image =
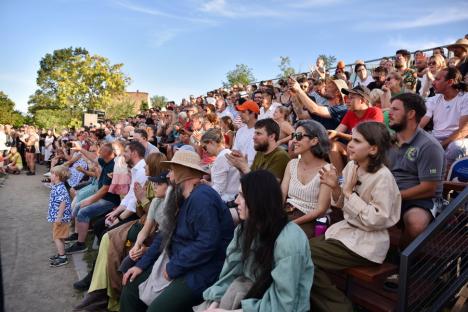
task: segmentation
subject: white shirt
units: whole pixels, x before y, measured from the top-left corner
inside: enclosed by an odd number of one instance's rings
[[[459,121],[462,116],[468,116],[468,93],[460,92],[450,101],[445,100],[443,94],[439,94],[428,98],[426,103],[427,111],[425,116],[431,118],[432,116],[434,125],[432,133],[437,140],[441,141],[449,137],[453,133],[459,129]]]
[[[229,149],[223,149],[217,156],[211,168],[211,176],[212,186],[218,193],[225,202],[231,201],[235,199],[235,197],[239,190],[240,184],[240,174],[238,170],[234,167],[229,164],[225,155],[231,152]]]
[[[238,129],[234,142],[233,148],[231,149],[240,151],[243,155],[247,155],[248,165],[251,166],[255,157],[256,153],[254,146],[253,138],[255,131],[254,127],[249,129],[246,125]]]
[[[358,77],[360,76],[356,76],[356,79],[353,85],[353,87],[355,87],[359,85],[363,85],[363,86],[367,87],[368,84],[374,81],[372,77],[369,74],[366,79],[363,81]]]
[[[8,150],[7,149],[6,143],[7,139],[5,132],[1,131],[3,132],[0,132],[0,151]]]
[[[234,119],[234,117],[230,110],[227,108],[225,108],[224,111],[217,113],[218,118],[222,119],[220,118],[227,116],[231,118],[232,119]]]
[[[276,102],[273,102],[269,108],[268,111],[265,111],[264,107],[261,107],[260,109],[260,113],[258,117],[258,120],[269,118],[273,118],[273,115],[277,107],[281,106],[281,104]]]
[[[137,182],[142,186],[146,183],[147,179],[145,172],[145,168],[144,168],[146,164],[144,159],[141,159],[131,170],[131,178],[130,187],[128,192],[122,200],[120,205],[124,206],[128,211],[136,212],[136,208],[137,200],[135,196],[134,189],[134,183]]]

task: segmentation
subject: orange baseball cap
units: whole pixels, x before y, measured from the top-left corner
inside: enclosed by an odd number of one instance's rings
[[[240,111],[244,111],[248,110],[255,113],[259,114],[260,111],[258,106],[257,103],[251,100],[248,100],[246,101],[240,105],[238,105],[236,106],[236,110]]]

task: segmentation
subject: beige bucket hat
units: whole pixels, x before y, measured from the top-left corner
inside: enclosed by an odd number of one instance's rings
[[[195,152],[192,151],[179,149],[180,150],[176,151],[171,161],[163,161],[162,160],[161,165],[166,168],[170,167],[170,165],[178,165],[193,169],[201,172],[206,174],[207,173],[200,165],[201,160],[199,155]]]

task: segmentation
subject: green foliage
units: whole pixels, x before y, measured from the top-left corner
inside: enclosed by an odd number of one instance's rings
[[[328,55],[322,54],[317,57],[324,59],[325,68],[330,69],[328,68],[332,68],[335,64],[337,60],[337,58],[336,57],[332,55]]]
[[[143,101],[141,102],[140,111],[144,111],[149,109],[149,106],[147,101]]]
[[[54,110],[60,110],[52,115],[54,119],[60,125],[75,123],[77,119],[81,122],[81,115],[85,110],[105,109],[113,99],[123,94],[130,80],[121,70],[123,64],[110,64],[109,60],[99,55],[90,55],[84,48],[69,48],[56,50],[51,54],[46,54],[40,62],[40,67],[36,81],[38,88],[29,100],[29,111],[34,115],[42,111],[35,120],[44,124],[51,124],[43,118],[45,113],[50,113]],[[59,116],[64,118],[58,121]]]
[[[127,95],[122,97],[111,101],[111,103],[105,108],[106,119],[109,119],[115,122],[131,116],[135,115],[134,108],[135,104],[133,100],[131,100]]]
[[[46,109],[42,109],[36,111],[34,115],[34,122],[38,127],[47,129],[52,128],[62,128],[81,127],[82,123],[82,114],[79,112],[73,112],[69,110],[58,110]]]
[[[284,56],[280,56],[280,63],[278,66],[281,71],[281,74],[278,75],[278,78],[287,78],[292,75],[296,74],[296,73],[295,69],[290,66],[290,59],[288,56],[282,57]]]
[[[227,82],[223,82],[224,87],[225,86],[232,86],[235,84],[239,84],[239,83],[245,86],[255,81],[255,78],[252,72],[252,69],[247,66],[248,65],[242,64],[237,64],[235,69],[228,72],[226,75]]]
[[[20,111],[14,110],[15,104],[4,92],[0,91],[0,124],[8,124],[16,126],[20,126],[25,123],[25,118]]]
[[[168,100],[165,96],[161,96],[155,95],[150,98],[151,106],[151,107],[156,108],[161,108],[165,107]]]

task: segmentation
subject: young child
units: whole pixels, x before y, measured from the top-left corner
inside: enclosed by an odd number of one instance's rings
[[[344,181],[342,187],[339,183],[336,169],[332,168],[328,169],[322,168],[320,172],[320,182],[329,186],[332,190],[332,195],[335,206],[343,210],[344,220],[334,224],[328,228],[324,235],[313,238],[309,241],[315,269],[314,276],[314,281],[311,292],[311,310],[330,311],[352,311],[352,305],[348,298],[336,288],[326,274],[326,271],[336,271],[355,266],[368,266],[383,263],[390,245],[390,239],[387,229],[396,224],[400,219],[401,197],[400,192],[391,171],[385,166],[386,160],[386,154],[391,147],[391,137],[384,123],[371,121],[361,123],[352,130],[352,138],[347,147],[350,161],[343,170]]]
[[[53,239],[57,249],[58,254],[49,258],[51,267],[57,267],[65,265],[68,263],[68,259],[65,254],[64,245],[64,239],[68,237],[69,222],[71,221],[71,201],[70,196],[66,188],[64,183],[69,177],[69,171],[67,167],[63,166],[56,166],[51,169],[51,190],[49,200],[48,219],[47,217],[48,222],[53,222]]]
[[[114,170],[110,177],[113,179],[109,188],[109,192],[114,194],[123,195],[127,194],[129,190],[129,186],[131,181],[131,178],[128,167],[123,154],[125,150],[125,148],[122,142],[116,139],[112,144],[113,149],[115,156],[115,165]]]

